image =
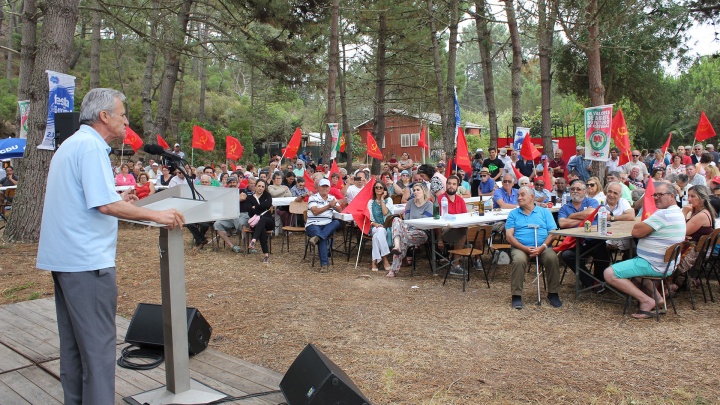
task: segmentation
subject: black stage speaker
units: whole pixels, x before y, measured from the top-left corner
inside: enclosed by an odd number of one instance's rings
[[[126,342],[142,347],[149,347],[160,348],[164,346],[162,326],[162,306],[155,304],[139,303],[129,325],[125,339]],[[196,308],[187,307],[187,325],[189,353],[192,355],[200,353],[207,348],[212,331],[212,329],[206,320]]]
[[[284,395],[288,405],[367,405],[371,402],[365,397],[347,375],[335,364],[316,348],[312,344],[308,344],[291,365],[280,383],[280,388]]]
[[[76,132],[80,128],[79,117],[79,112],[70,112],[66,113],[55,113],[54,116],[56,139],[55,144],[56,150],[60,145],[61,143]]]

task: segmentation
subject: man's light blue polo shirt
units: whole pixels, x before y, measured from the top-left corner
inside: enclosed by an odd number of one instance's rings
[[[569,217],[571,214],[583,211],[587,208],[598,208],[599,202],[593,198],[585,197],[580,206],[580,209],[576,209],[574,205],[571,202],[562,206],[558,212],[558,218],[560,219]],[[597,223],[597,215],[591,224],[596,225]]]
[[[518,205],[518,189],[511,189],[510,195],[501,187],[494,192],[493,199],[493,208],[500,208],[498,201],[502,200],[504,203]]]
[[[539,247],[546,239],[549,232],[557,228],[555,221],[550,210],[546,208],[535,205],[535,206],[528,216],[521,207],[514,209],[510,212],[506,221],[506,229],[514,228],[514,237],[522,244],[529,247],[535,247],[535,230],[527,226],[531,224],[538,225],[537,234],[537,243]]]
[[[65,141],[57,151],[51,161],[47,182],[38,249],[37,267],[44,270],[68,272],[91,271],[115,266],[118,225],[117,218],[99,213],[98,207],[122,200],[116,191],[109,156],[111,149],[102,137],[90,126],[82,125],[79,130]]]

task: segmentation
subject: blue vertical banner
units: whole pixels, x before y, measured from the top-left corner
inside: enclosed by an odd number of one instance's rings
[[[460,107],[458,102],[457,95],[456,87],[454,87],[454,92],[453,96],[454,104],[455,128],[455,138],[454,142],[456,146],[457,144],[458,130],[458,127],[459,129],[461,124],[460,115]]]
[[[65,74],[47,70],[49,85],[48,114],[45,133],[41,144],[37,146],[38,149],[51,150],[55,150],[55,113],[73,112],[74,108],[75,76]]]

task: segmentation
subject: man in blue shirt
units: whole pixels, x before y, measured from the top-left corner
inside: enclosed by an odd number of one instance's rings
[[[570,187],[570,195],[571,201],[561,207],[558,213],[559,224],[561,229],[583,226],[587,217],[594,213],[599,204],[597,200],[590,198],[586,196],[586,184],[580,180],[575,180]],[[602,282],[604,281],[603,270],[609,266],[609,256],[605,240],[595,239],[587,239],[577,242],[582,244],[582,251],[592,253],[595,278]],[[580,269],[584,271],[580,273],[580,278],[581,282],[586,289],[592,287],[595,281],[589,274],[586,264],[587,258],[580,259]],[[573,248],[562,252],[561,257],[563,261],[571,270],[577,274],[576,263],[576,250]],[[597,225],[597,215],[595,215],[592,221],[592,225]]]
[[[490,171],[486,168],[482,168],[480,171],[480,180],[478,192],[479,196],[493,196],[495,191],[496,184],[494,180],[490,176]]]
[[[37,268],[52,271],[60,346],[60,372],[65,404],[111,404],[115,402],[115,377],[117,288],[116,284],[115,265],[118,225],[117,218],[156,222],[172,228],[184,224],[183,215],[175,210],[155,211],[132,205],[138,198],[128,193],[118,194],[115,190],[109,155],[111,149],[107,142],[124,139],[128,123],[123,103],[126,97],[117,90],[97,88],[88,92],[83,100],[80,113],[81,128],[63,143],[53,157],[49,168],[38,249]]]
[[[502,187],[495,191],[493,197],[493,207],[495,208],[510,209],[518,207],[518,190],[513,188],[515,180],[513,176],[509,174],[505,174],[502,178]]]
[[[570,159],[573,159],[568,163],[567,167],[568,171],[576,170],[580,179],[584,181],[588,180],[590,176],[589,170],[591,162],[586,161],[584,158],[584,146],[577,145],[576,149],[578,154]]]
[[[560,280],[559,261],[557,255],[550,246],[555,236],[548,233],[557,227],[549,209],[536,205],[534,199],[534,191],[528,187],[520,187],[518,197],[519,207],[510,212],[506,222],[506,238],[511,247],[511,281],[512,309],[522,309],[523,305],[521,297],[528,262],[537,256],[544,267],[548,282],[548,300],[553,307],[561,307],[562,303],[558,294],[560,287]],[[537,226],[536,230],[531,226]]]

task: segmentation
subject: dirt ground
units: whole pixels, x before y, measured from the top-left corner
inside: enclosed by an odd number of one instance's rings
[[[261,255],[239,255],[230,251],[186,250],[187,305],[197,307],[214,329],[210,347],[283,373],[307,343],[313,343],[351,377],[365,395],[375,404],[579,403],[719,403],[716,353],[720,310],[715,303],[703,303],[701,293],[697,311],[692,311],[687,293],[678,296],[679,315],[666,314],[660,323],[622,316],[622,306],[608,296],[584,295],[576,300],[572,293],[573,274],[567,276],[561,291],[564,307],[535,306],[534,274],[526,276],[524,311],[511,310],[507,266],[501,266],[489,290],[474,271],[466,293],[461,292],[461,279],[453,278],[443,287],[441,277],[430,275],[425,257],[420,258],[418,273],[411,278],[406,267],[394,280],[369,270],[369,249],[358,269],[339,256],[328,274],[316,273],[302,257],[302,237],[294,236],[290,253],[280,253],[280,239],[274,240],[270,266],[261,265]],[[158,232],[137,225],[121,224],[117,260],[120,315],[131,317],[138,303],[160,303]],[[53,296],[51,276],[34,268],[36,244],[0,244],[0,304]],[[717,283],[714,292],[720,295]]]

